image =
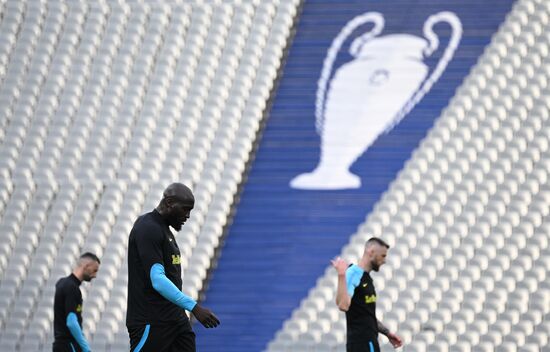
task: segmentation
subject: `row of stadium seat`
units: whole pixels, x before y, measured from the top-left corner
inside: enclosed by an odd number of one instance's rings
[[[154,1],[106,2],[6,2],[2,8],[0,59],[4,61],[5,75],[1,75],[0,98],[2,109],[0,144],[0,173],[3,187],[0,196],[1,243],[0,252],[0,350],[51,350],[54,283],[69,272],[81,251],[93,251],[103,259],[99,274],[91,286],[82,286],[85,301],[84,328],[95,350],[114,351],[127,350],[128,338],[124,325],[125,320],[127,273],[125,255],[128,235],[135,217],[155,207],[166,184],[177,179],[192,186],[196,197],[196,206],[189,221],[179,234],[185,292],[194,298],[198,297],[225,224],[275,79],[298,2],[260,1],[202,2],[172,1],[160,4]]]

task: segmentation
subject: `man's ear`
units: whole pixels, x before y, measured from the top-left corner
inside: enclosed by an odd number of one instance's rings
[[[372,257],[374,253],[374,246],[370,245],[372,246],[369,246],[366,250],[367,255],[370,257]]]
[[[165,198],[165,204],[166,208],[170,209],[172,208],[174,203],[173,198],[172,200],[169,196],[168,198]]]

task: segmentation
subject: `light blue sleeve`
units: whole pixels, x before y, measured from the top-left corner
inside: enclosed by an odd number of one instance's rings
[[[78,322],[77,316],[73,311],[67,315],[66,324],[72,335],[80,346],[82,350],[86,352],[91,351],[89,346]]]
[[[180,291],[166,276],[165,271],[163,265],[156,263],[151,268],[150,273],[150,277],[152,284],[153,288],[158,292],[165,298],[171,302],[184,309],[191,312],[197,303],[197,302]]]
[[[355,288],[359,285],[362,275],[363,277],[364,271],[358,265],[354,264],[353,263],[346,271],[346,280],[347,290],[350,297],[353,297],[354,292]]]

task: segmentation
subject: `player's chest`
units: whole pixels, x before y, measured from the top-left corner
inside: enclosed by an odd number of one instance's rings
[[[181,253],[175,238],[171,232],[165,234],[164,248],[163,249],[165,262],[178,266],[181,264]]]
[[[356,295],[358,296],[357,298],[361,300],[363,304],[371,304],[376,302],[376,297],[377,299],[375,288],[371,279],[367,278],[362,278],[359,285],[356,290]]]

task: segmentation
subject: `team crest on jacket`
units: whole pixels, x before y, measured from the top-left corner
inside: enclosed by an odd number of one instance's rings
[[[180,255],[176,255],[172,254],[172,264],[176,265],[181,264],[181,257]]]

